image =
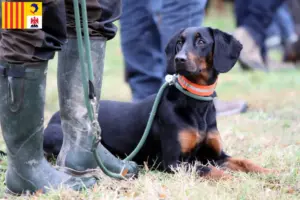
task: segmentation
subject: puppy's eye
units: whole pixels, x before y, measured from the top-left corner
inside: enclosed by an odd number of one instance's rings
[[[205,44],[204,40],[200,39],[202,38],[197,38],[196,41],[196,45],[201,45]]]
[[[176,51],[178,51],[182,48],[183,44],[183,41],[181,40],[179,40],[176,45]]]

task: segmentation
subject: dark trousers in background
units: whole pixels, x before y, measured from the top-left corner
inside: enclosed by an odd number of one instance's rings
[[[267,34],[267,29],[270,25],[277,10],[285,0],[235,0],[234,6],[236,21],[237,26],[242,26],[246,28],[250,33],[256,42],[261,48],[261,51],[264,56],[265,53],[265,47],[264,42],[266,38]]]
[[[204,10],[207,0],[122,0],[122,15],[120,19],[121,25],[120,29],[122,50],[124,55],[126,79],[131,89],[134,101],[141,100],[150,95],[157,93],[162,83],[163,83],[166,69],[164,49],[168,41],[172,36],[176,32],[183,28],[186,28],[190,26],[201,26],[204,15]]]
[[[75,21],[73,7],[73,0],[43,0],[43,28],[40,30],[21,30],[13,29],[1,30],[1,34],[2,38],[0,42],[0,61],[5,61],[11,63],[27,63],[45,61],[52,59],[54,57],[55,51],[60,51],[62,46],[66,41],[67,37],[76,37]],[[91,38],[103,37],[109,40],[115,36],[117,28],[112,22],[116,21],[120,17],[121,11],[121,0],[86,0],[88,17],[89,34]],[[22,2],[22,0],[12,0],[12,1]],[[28,0],[23,0],[23,2],[30,1]],[[0,22],[2,20],[0,14]]]

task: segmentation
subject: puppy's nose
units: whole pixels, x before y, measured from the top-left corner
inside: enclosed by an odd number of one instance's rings
[[[175,62],[178,63],[185,63],[187,59],[186,56],[181,54],[182,55],[177,55],[175,58]]]

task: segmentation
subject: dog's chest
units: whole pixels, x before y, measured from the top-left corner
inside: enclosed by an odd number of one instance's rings
[[[206,138],[207,138],[208,127],[207,122],[207,111],[208,111],[207,107],[203,107],[200,109],[193,109],[189,114],[189,120],[186,121],[189,123],[184,124],[184,126],[179,130],[178,135],[178,139],[180,146],[182,155],[183,154],[188,154],[196,150],[198,146],[204,143]]]
[[[190,123],[192,123],[187,125],[190,126],[191,126],[196,129],[200,132],[207,132],[208,124],[208,118],[209,106],[211,105],[207,104],[202,106],[201,106],[197,108],[191,108],[190,115],[189,113]]]

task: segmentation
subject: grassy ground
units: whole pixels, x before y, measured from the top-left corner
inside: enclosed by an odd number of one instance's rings
[[[154,171],[149,171],[143,167],[139,180],[117,181],[104,176],[101,182],[94,188],[80,193],[68,190],[53,191],[45,195],[38,194],[25,199],[139,199],[181,199],[223,199],[279,199],[300,199],[300,106],[299,102],[300,90],[300,70],[290,69],[277,70],[268,74],[258,72],[246,74],[240,71],[237,65],[230,73],[221,76],[217,89],[219,97],[226,100],[241,99],[247,100],[251,107],[248,112],[241,115],[226,117],[220,117],[218,121],[220,130],[226,151],[232,155],[249,158],[266,167],[278,169],[282,172],[278,175],[263,176],[254,174],[234,173],[235,180],[229,181],[222,181],[216,182],[204,180],[196,177],[194,173],[184,173],[180,168],[174,176]],[[106,99],[114,99],[124,101],[130,101],[130,91],[123,78],[123,69],[119,36],[108,43],[102,97]],[[57,110],[58,106],[56,82],[56,60],[53,59],[49,68],[45,124],[53,112]],[[221,16],[214,14],[206,19],[205,25],[213,26],[228,31],[232,31],[234,27],[232,15]],[[0,183],[0,198],[17,199],[4,194],[4,173],[1,172]],[[6,159],[0,162],[0,168],[6,170]],[[0,141],[0,149],[4,149],[4,144]],[[278,53],[274,53],[275,57],[278,60]]]

